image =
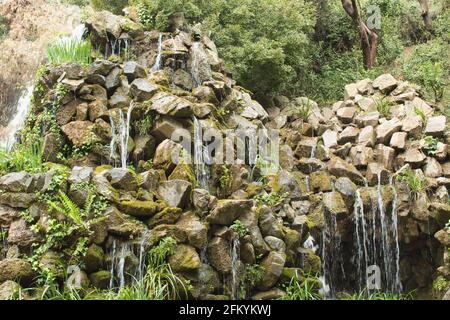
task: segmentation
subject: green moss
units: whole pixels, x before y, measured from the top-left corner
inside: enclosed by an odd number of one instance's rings
[[[166,207],[166,203],[150,201],[128,200],[124,200],[126,201],[121,201],[119,206],[122,211],[128,214],[133,216],[144,217],[149,217],[153,216],[157,213],[162,211]]]
[[[94,171],[94,174],[100,174],[104,172],[104,171],[108,171],[113,169],[112,166],[108,165],[102,165],[97,167],[96,167]]]

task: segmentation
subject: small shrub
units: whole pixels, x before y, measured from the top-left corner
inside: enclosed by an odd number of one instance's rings
[[[33,143],[21,144],[16,145],[13,150],[9,152],[5,150],[0,150],[0,171],[5,173],[17,171],[15,172],[25,171],[31,173],[35,173],[42,172],[43,168],[42,155],[42,140],[40,139]]]
[[[389,115],[391,107],[391,102],[385,99],[381,99],[377,101],[376,102],[376,106],[377,110],[380,114],[381,115],[385,117]]]
[[[226,191],[230,186],[232,181],[232,177],[231,172],[227,165],[223,165],[222,168],[222,174],[219,179],[220,186],[221,190]]]
[[[426,152],[429,156],[433,156],[436,155],[437,151],[437,146],[439,142],[439,140],[431,136],[425,136],[424,138],[425,144],[424,148]]]
[[[399,180],[404,182],[407,184],[410,191],[412,195],[412,197],[416,197],[427,188],[427,181],[423,178],[417,175],[413,170],[409,169],[406,170],[406,171],[399,176]]]
[[[231,230],[238,234],[239,237],[241,238],[245,237],[248,233],[249,231],[247,227],[239,220],[236,220],[230,228],[230,230]]]
[[[54,65],[58,65],[70,62],[86,65],[90,64],[91,62],[92,45],[89,39],[85,40],[67,39],[62,40],[58,40],[55,44],[51,45],[47,48],[47,56],[50,63]]]
[[[318,278],[314,276],[307,276],[303,282],[301,282],[294,278],[286,285],[284,287],[286,294],[282,299],[285,300],[321,300],[323,299],[319,292],[320,288],[320,282]]]

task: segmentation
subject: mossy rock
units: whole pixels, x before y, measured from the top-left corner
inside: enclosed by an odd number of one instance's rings
[[[332,182],[330,177],[327,172],[323,171],[319,171],[311,173],[310,178],[310,186],[311,190],[324,192],[328,192],[332,190]]]
[[[96,271],[100,269],[103,265],[104,261],[104,257],[105,257],[103,249],[99,246],[95,244],[92,244],[88,249],[84,259],[86,272],[91,273]]]
[[[196,270],[201,267],[201,261],[199,256],[194,247],[187,245],[181,244],[176,247],[174,254],[169,258],[169,262],[172,268],[176,272],[182,272]]]
[[[304,278],[303,277],[303,270],[299,268],[283,268],[282,274],[280,278],[280,282],[288,283],[294,279],[294,280],[298,282],[302,282]]]
[[[171,180],[183,180],[188,181],[195,185],[196,183],[196,179],[192,165],[185,164],[181,163],[176,166],[174,170],[170,175],[168,179]]]
[[[100,165],[102,166],[97,166],[94,171],[94,174],[101,174],[105,172],[106,171],[110,171],[114,168],[112,166],[108,165]]]
[[[303,260],[303,270],[305,274],[320,274],[321,268],[321,262],[320,257],[315,254],[312,250],[308,249],[301,249],[301,252]]]
[[[180,217],[182,213],[182,209],[174,207],[168,207],[151,218],[147,220],[147,224],[149,227],[153,227],[162,224],[174,224]]]
[[[111,275],[110,271],[102,270],[98,271],[89,275],[89,279],[94,287],[95,287],[99,289],[108,289],[110,283]]]
[[[125,213],[135,217],[153,217],[157,213],[163,211],[166,206],[164,203],[151,201],[129,200],[125,200],[120,202],[119,209]]]

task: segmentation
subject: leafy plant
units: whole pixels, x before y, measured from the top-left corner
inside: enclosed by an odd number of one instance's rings
[[[426,126],[427,122],[427,117],[424,111],[420,108],[416,106],[415,105],[414,110],[415,114],[419,116],[424,126]]]
[[[320,282],[317,277],[313,277],[309,276],[302,282],[296,279],[297,278],[292,278],[288,285],[283,286],[287,294],[281,299],[286,300],[321,300],[322,298],[319,292],[320,287],[319,284]]]
[[[311,115],[311,108],[312,108],[310,100],[308,98],[308,100],[303,102],[297,107],[296,112],[299,117],[305,122],[308,122],[309,118]]]
[[[264,204],[273,207],[280,205],[288,195],[287,193],[281,194],[277,192],[271,192],[270,194],[260,195],[254,196],[254,200],[261,204]]]
[[[228,166],[226,165],[222,165],[222,173],[219,179],[220,187],[223,191],[227,191],[227,189],[231,186],[232,178],[231,172]]]
[[[264,275],[264,271],[262,267],[257,264],[253,264],[255,265],[246,265],[245,270],[242,275],[241,278],[239,291],[239,295],[242,299],[246,299],[248,291],[256,285],[256,283],[262,280]]]
[[[399,180],[404,182],[407,184],[410,191],[413,197],[416,197],[427,188],[427,182],[424,178],[419,176],[411,169],[408,169],[399,176]]]
[[[381,115],[385,117],[389,115],[391,107],[391,105],[390,101],[384,98],[376,101],[376,106],[377,110],[380,114]]]
[[[144,117],[134,122],[134,127],[137,133],[141,135],[145,135],[149,133],[149,132],[152,128],[154,124],[154,118],[153,113],[150,112],[146,113]]]
[[[249,232],[248,228],[239,220],[237,220],[230,226],[230,230],[231,230],[237,233],[240,238],[242,238],[246,236]]]
[[[47,56],[50,63],[54,65],[58,65],[63,64],[69,62],[87,65],[91,63],[91,57],[92,47],[91,43],[89,39],[85,40],[67,39],[61,39],[54,44],[49,46],[47,49]]]
[[[429,156],[433,156],[436,155],[437,151],[437,146],[439,142],[439,140],[431,136],[426,136],[424,137],[424,141],[425,143],[424,148]]]
[[[366,291],[362,291],[357,293],[352,294],[344,293],[339,294],[339,299],[344,300],[413,300],[413,293],[401,294],[388,293],[379,291],[372,292],[368,294],[367,293]]]
[[[42,139],[39,139],[33,142],[35,143],[20,144],[16,145],[13,150],[9,152],[3,149],[0,149],[0,172],[26,171],[30,173],[35,173],[42,172],[43,168],[42,155]]]

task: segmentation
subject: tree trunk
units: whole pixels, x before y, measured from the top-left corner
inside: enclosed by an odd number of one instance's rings
[[[352,19],[354,23],[357,27],[359,31],[363,56],[363,61],[365,69],[369,69],[373,67],[375,63],[378,43],[378,35],[373,31],[368,28],[366,24],[363,20],[360,14],[358,6],[355,0],[341,0],[343,7],[346,12]]]
[[[420,4],[422,12],[421,15],[423,19],[426,30],[431,31],[432,27],[431,19],[429,13],[429,9],[428,0],[418,0]]]

